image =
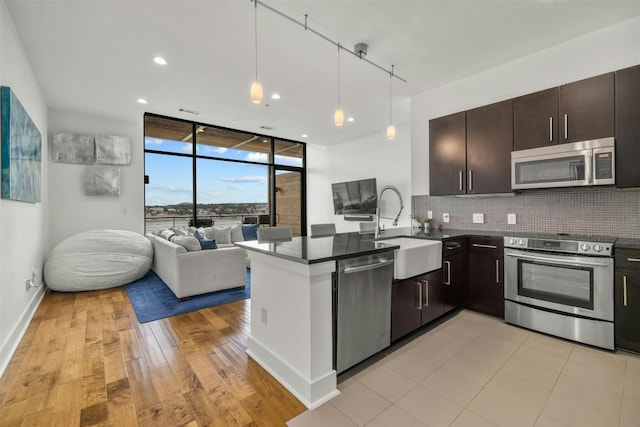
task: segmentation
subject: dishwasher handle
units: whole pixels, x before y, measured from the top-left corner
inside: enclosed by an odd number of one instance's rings
[[[347,267],[343,269],[344,274],[348,274],[366,271],[375,269],[383,267],[394,263],[393,259],[385,260],[380,262],[359,266],[351,267]]]

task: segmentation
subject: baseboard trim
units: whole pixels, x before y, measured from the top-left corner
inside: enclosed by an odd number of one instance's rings
[[[47,290],[46,286],[42,285],[37,290],[20,319],[7,339],[0,349],[0,377],[2,376],[18,346],[20,343],[29,325]]]
[[[337,378],[336,371],[332,370],[321,377],[311,381],[307,379],[300,373],[285,362],[261,343],[249,336],[247,354],[259,364],[306,406],[309,409],[314,409],[341,393],[337,388]]]

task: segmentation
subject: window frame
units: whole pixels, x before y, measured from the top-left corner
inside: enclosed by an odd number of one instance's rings
[[[306,143],[274,136],[260,134],[238,129],[234,129],[210,124],[145,112],[143,119],[143,165],[145,174],[144,185],[148,184],[149,178],[146,174],[146,153],[154,154],[192,158],[192,195],[193,223],[197,224],[198,217],[197,212],[197,160],[202,159],[261,166],[266,166],[268,177],[268,198],[270,221],[271,226],[276,225],[276,215],[275,176],[278,171],[287,171],[300,173],[301,178],[300,211],[301,229],[300,236],[307,236],[307,228],[306,165]],[[267,162],[258,162],[247,160],[231,159],[223,157],[199,154],[197,153],[198,135],[197,129],[202,126],[223,131],[243,133],[254,135],[260,138],[269,139],[270,149]],[[193,148],[191,153],[182,153],[146,148],[147,126],[147,117],[173,121],[190,124],[192,129],[192,140]],[[302,167],[278,164],[275,161],[275,148],[276,140],[287,142],[300,145],[302,150]],[[144,222],[145,232],[147,227],[146,206],[146,190],[143,201]]]

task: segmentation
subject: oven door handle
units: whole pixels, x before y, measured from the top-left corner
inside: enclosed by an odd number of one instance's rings
[[[605,267],[609,264],[601,263],[590,262],[578,261],[567,261],[560,258],[543,257],[525,254],[519,254],[505,253],[505,255],[510,257],[527,259],[539,261],[544,261],[557,263],[566,265],[579,266]]]

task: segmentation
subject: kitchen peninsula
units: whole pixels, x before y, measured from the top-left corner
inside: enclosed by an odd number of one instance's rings
[[[347,233],[324,237],[294,237],[291,241],[266,242],[248,241],[235,244],[247,249],[251,263],[251,327],[247,353],[270,373],[309,408],[315,408],[339,393],[337,386],[337,374],[334,368],[333,335],[333,277],[338,261],[366,255],[376,255],[391,251],[399,246],[374,241],[372,234]]]

